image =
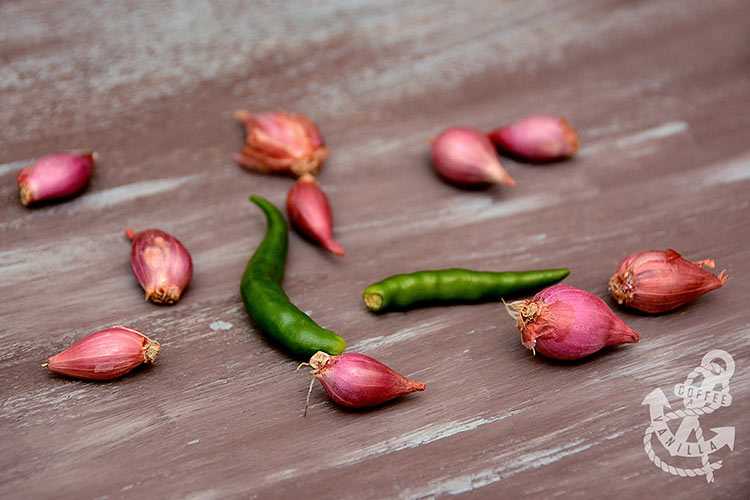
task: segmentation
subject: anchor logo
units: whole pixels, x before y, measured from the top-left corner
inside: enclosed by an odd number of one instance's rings
[[[707,439],[700,424],[699,417],[713,412],[719,408],[731,406],[732,399],[729,390],[729,380],[734,372],[734,360],[730,354],[722,350],[712,350],[704,356],[700,365],[690,372],[684,383],[676,384],[674,388],[674,395],[682,399],[684,409],[671,411],[671,406],[662,389],[656,389],[647,395],[641,404],[648,405],[651,422],[644,434],[644,449],[651,461],[659,468],[674,475],[692,477],[704,475],[708,483],[714,482],[714,471],[722,467],[722,460],[711,462],[710,456],[725,446],[733,451],[735,432],[734,427],[718,427],[710,429],[712,435]],[[693,468],[683,468],[670,465],[658,456],[651,445],[653,434],[672,457],[700,458],[702,466]],[[678,429],[673,433],[667,422],[681,418]],[[699,385],[695,385],[697,377],[703,377]],[[691,435],[695,435],[695,441],[690,440]]]

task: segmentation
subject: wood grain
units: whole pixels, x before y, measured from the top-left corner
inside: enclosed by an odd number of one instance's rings
[[[325,2],[113,2],[36,0],[0,4],[0,119],[5,127],[0,149],[0,300],[0,498],[295,498],[324,495],[334,498],[434,498],[458,495],[481,498],[741,498],[750,489],[749,334],[748,318],[750,146],[750,7],[743,1]],[[239,277],[264,231],[264,219],[247,197],[257,193],[282,206],[292,179],[251,174],[230,161],[244,139],[231,113],[237,108],[295,110],[316,120],[333,152],[318,177],[335,211],[335,235],[348,254],[339,260],[292,234],[285,286],[290,298],[320,324],[343,335],[352,351],[367,353],[409,377],[427,383],[427,390],[371,411],[350,411],[337,406],[316,385],[308,418],[301,418],[309,378],[255,331],[239,301]],[[637,250],[672,247],[691,260],[713,258],[731,277],[721,289],[667,315],[649,316],[614,308],[643,340],[573,363],[552,363],[525,350],[512,320],[498,304],[424,308],[404,313],[371,315],[361,302],[362,289],[392,273],[441,267],[511,270],[569,266],[567,282],[607,298],[607,281],[621,259]],[[732,405],[701,418],[703,429],[734,425],[735,443],[711,456],[723,461],[713,483],[664,473],[649,461],[642,444],[649,417],[642,398],[657,387],[670,394],[710,349],[726,349],[737,363],[731,383]],[[503,160],[518,186],[462,191],[437,179],[428,162],[428,138],[451,124],[486,129],[539,113],[564,114],[581,134],[582,148],[574,160],[544,167]],[[133,326],[163,344],[158,362],[112,383],[85,383],[49,374],[39,364],[88,333],[116,324]],[[126,228],[158,227],[177,236],[194,256],[195,276],[182,300],[172,308],[149,304],[130,271]],[[70,202],[27,210],[19,204],[15,181],[17,171],[48,152],[93,147],[102,155],[86,193]]]

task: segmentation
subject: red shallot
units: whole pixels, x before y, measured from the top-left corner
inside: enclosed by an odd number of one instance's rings
[[[335,356],[319,351],[311,359],[309,363],[304,363],[300,366],[308,365],[313,368],[310,373],[315,378],[311,383],[310,390],[315,379],[319,380],[330,397],[337,403],[345,407],[358,408],[376,406],[393,399],[417,391],[425,390],[425,384],[407,379],[385,365],[366,355],[355,353],[345,353]],[[310,393],[308,390],[308,403]],[[305,414],[307,410],[306,403]]]
[[[513,186],[515,182],[501,165],[497,152],[488,138],[478,130],[467,127],[452,127],[440,133],[432,142],[431,147],[432,163],[438,174],[448,181],[461,185],[470,186],[477,186],[501,183]]]
[[[648,313],[660,313],[674,309],[710,291],[720,288],[726,283],[728,276],[724,270],[717,276],[702,267],[714,268],[714,261],[710,259],[694,262],[687,261],[675,250],[669,249],[665,251],[655,250],[634,253],[622,261],[616,272],[609,280],[609,289],[612,296],[618,303]]]
[[[516,301],[506,305],[507,310],[512,317],[516,319],[517,326],[522,334],[522,344],[534,352],[539,351],[542,355],[559,360],[572,360],[590,355],[605,347],[638,342],[640,334],[627,327],[623,321],[615,315],[602,299],[586,291],[563,284],[558,284],[540,291],[530,300]]]
[[[93,169],[94,163],[98,156],[94,151],[80,154],[68,153],[60,153],[44,156],[31,166],[22,169],[19,173],[17,179],[21,203],[25,206],[38,202],[64,198],[74,195],[83,189],[89,181]]]
[[[131,266],[137,279],[146,293],[146,299],[158,304],[174,304],[179,300],[183,291],[190,281],[193,273],[193,266],[191,256],[182,243],[168,233],[155,229],[150,229],[136,234],[132,229],[128,228],[125,233],[132,242],[131,259]]]
[[[315,177],[310,174],[305,174],[297,180],[288,193],[286,208],[290,221],[295,228],[305,235],[321,244],[325,249],[338,256],[344,256],[345,252],[340,244],[333,240],[332,231],[332,211],[327,197],[320,187]]]
[[[122,326],[113,327],[93,333],[78,341],[61,353],[49,358],[45,366],[52,372],[76,378],[87,380],[108,380],[120,377],[142,363],[154,363],[160,349],[159,343],[150,339],[136,330]]]
[[[516,157],[532,161],[545,162],[565,159],[574,155],[579,146],[579,139],[577,133],[564,117],[539,115],[530,117],[515,123],[494,130],[487,135],[498,147]]]
[[[316,126],[309,118],[301,114],[280,111],[264,113],[254,113],[241,110],[235,112],[235,118],[243,122],[246,130],[246,142],[240,154],[235,156],[235,161],[245,168],[263,173],[288,173],[298,176],[308,173],[316,174],[321,164],[330,155],[330,150],[324,144],[323,138]]]

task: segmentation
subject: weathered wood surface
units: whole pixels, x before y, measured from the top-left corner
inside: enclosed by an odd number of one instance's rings
[[[462,494],[482,498],[741,498],[750,488],[748,260],[750,165],[750,5],[745,1],[632,2],[313,2],[181,2],[5,1],[0,7],[0,81],[1,96],[0,202],[0,498],[430,498]],[[292,234],[285,286],[292,299],[318,322],[346,337],[350,350],[368,354],[427,385],[426,391],[371,411],[348,411],[334,405],[316,385],[308,418],[301,417],[309,377],[294,372],[297,363],[267,344],[255,331],[240,303],[237,284],[248,257],[264,235],[264,219],[247,195],[260,194],[282,206],[292,179],[249,174],[231,162],[244,137],[232,114],[236,108],[297,110],[316,119],[333,151],[319,176],[335,210],[335,234],[349,255],[336,259]],[[731,276],[726,286],[672,313],[654,317],[615,309],[643,341],[571,364],[531,357],[512,321],[498,304],[432,308],[378,316],[367,313],[359,296],[366,285],[392,273],[453,266],[505,270],[568,266],[573,272],[566,282],[607,298],[606,282],[622,258],[635,251],[673,247],[691,259],[714,258]],[[518,186],[463,191],[439,181],[427,163],[428,137],[457,123],[485,129],[537,113],[564,113],[581,133],[582,149],[574,161],[536,167],[503,160]],[[700,419],[703,429],[735,426],[735,450],[722,449],[710,457],[724,462],[713,483],[663,472],[648,459],[642,442],[650,417],[641,400],[656,387],[666,391],[675,410],[683,407],[671,392],[712,348],[729,351],[737,365],[730,385],[734,403]],[[162,342],[158,363],[111,383],[83,383],[50,374],[39,364],[84,335],[114,324],[130,325]],[[181,238],[194,257],[196,275],[184,298],[172,308],[147,304],[130,270],[125,228],[159,227]],[[17,203],[16,171],[44,154],[83,146],[102,154],[86,194],[66,203],[29,210]],[[658,455],[683,467],[700,467],[700,460],[674,459],[653,439]]]

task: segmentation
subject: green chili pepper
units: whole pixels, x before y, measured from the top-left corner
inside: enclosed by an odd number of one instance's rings
[[[527,293],[555,283],[566,277],[570,273],[567,268],[516,272],[490,272],[476,271],[458,268],[419,271],[414,273],[394,275],[369,286],[364,290],[363,299],[366,306],[372,311],[403,310],[420,305],[426,305],[444,303],[473,303],[497,300],[509,296]]]
[[[266,216],[267,226],[266,235],[249,261],[242,277],[240,287],[241,295],[247,311],[260,329],[274,342],[284,348],[292,354],[307,360],[319,350],[332,355],[338,355],[344,351],[346,343],[340,336],[333,332],[322,328],[291,302],[281,286],[284,275],[288,248],[288,227],[282,214],[269,200],[256,196],[251,196],[250,200],[260,207]]]

